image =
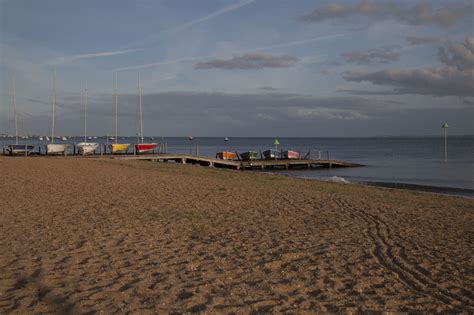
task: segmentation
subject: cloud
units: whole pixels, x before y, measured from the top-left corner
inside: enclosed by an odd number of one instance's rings
[[[436,44],[440,42],[440,40],[439,38],[431,37],[423,37],[411,36],[407,36],[406,39],[410,45],[421,45],[432,44]]]
[[[76,55],[67,57],[61,57],[53,61],[52,64],[62,64],[74,62],[78,60],[94,58],[103,57],[108,57],[118,55],[127,54],[143,50],[141,49],[130,49],[126,50],[112,51],[104,52],[92,53]]]
[[[345,74],[344,77],[347,81],[360,82],[366,81],[376,85],[387,86],[392,86],[397,94],[414,94],[438,96],[474,96],[473,71],[469,70],[460,71],[456,68],[452,67],[439,67],[435,68],[404,70],[399,70],[393,69],[374,72],[350,72]]]
[[[379,2],[368,0],[363,0],[356,4],[330,4],[319,7],[309,14],[302,16],[301,19],[308,22],[321,22],[330,19],[345,18],[353,16],[360,16],[372,19],[384,19],[391,18],[413,25],[436,25],[444,28],[449,27],[455,24],[465,17],[469,17],[472,13],[472,6],[468,4],[453,6],[448,6],[436,9],[429,4],[421,4],[410,6],[403,5],[396,2]]]
[[[380,64],[387,63],[399,60],[400,54],[397,50],[400,47],[383,47],[379,48],[375,48],[360,52],[348,52],[341,55],[350,63],[354,63],[360,65],[376,64]]]
[[[474,96],[474,37],[469,37],[462,43],[449,42],[439,49],[439,58],[442,64],[441,66],[428,68],[416,69],[391,69],[374,72],[368,72],[352,71],[344,74],[344,79],[348,81],[359,82],[369,82],[376,85],[394,87],[390,93],[401,94],[413,94],[437,96]]]
[[[351,110],[326,109],[316,108],[290,108],[289,111],[289,116],[298,118],[307,119],[321,118],[325,119],[336,120],[367,120],[372,118],[366,114]]]
[[[465,43],[458,43],[450,41],[444,46],[440,47],[438,53],[441,62],[447,65],[456,67],[461,70],[468,68],[474,68],[474,36],[466,38]]]
[[[349,36],[355,33],[340,33],[338,34],[334,34],[309,38],[306,39],[282,43],[259,47],[237,51],[237,53],[250,53],[259,51],[270,50],[278,48],[284,48],[308,44],[319,41],[328,40],[340,37]],[[132,66],[124,67],[115,69],[114,71],[123,71],[150,68],[166,65],[187,62],[191,62],[208,59],[209,58],[219,58],[219,55],[208,55],[206,56],[200,56],[186,57],[174,59],[166,60],[158,62]],[[303,62],[318,62],[315,56],[308,56],[308,58],[304,57]]]
[[[228,70],[235,69],[246,70],[266,68],[284,68],[293,66],[299,60],[296,57],[287,55],[275,56],[269,54],[259,53],[248,53],[239,56],[235,56],[230,59],[214,59],[207,61],[199,62],[195,65],[194,69],[224,69]]]

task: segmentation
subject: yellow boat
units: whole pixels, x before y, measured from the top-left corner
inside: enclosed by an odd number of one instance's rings
[[[129,144],[113,143],[115,144],[110,144],[110,148],[112,153],[126,152],[130,146],[130,144]]]

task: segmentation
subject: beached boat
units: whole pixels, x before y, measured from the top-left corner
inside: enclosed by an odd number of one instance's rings
[[[118,143],[118,138],[119,140],[118,133],[118,75],[116,71],[115,76],[115,92],[114,90],[115,98],[115,137],[111,137],[116,142],[109,145],[110,151],[111,149],[112,154],[117,153],[126,153],[131,145],[128,143]]]
[[[246,151],[248,152],[241,153],[240,156],[242,160],[253,160],[257,158],[257,152],[253,151]]]
[[[157,143],[144,143],[143,121],[142,102],[141,92],[140,79],[140,74],[138,74],[138,82],[139,106],[140,124],[140,128],[139,141],[141,138],[141,143],[139,143],[135,144],[135,149],[136,153],[152,153],[157,147]]]
[[[271,149],[270,149],[263,152],[263,155],[265,159],[276,159],[281,158],[281,152],[277,150]]]
[[[110,144],[109,146],[113,154],[114,153],[118,153],[127,152],[130,146],[130,144],[114,143],[115,144]]]
[[[53,91],[52,112],[52,132],[51,143],[46,145],[46,154],[66,154],[68,145],[66,144],[54,144],[55,135],[54,137],[55,129],[55,119],[56,97],[56,68],[54,68],[53,83]]]
[[[87,116],[88,98],[87,85],[87,81],[86,83],[85,93],[84,110],[84,142],[79,143],[76,145],[80,154],[83,155],[94,154],[100,144],[93,142],[87,142]]]
[[[13,83],[12,87],[13,91],[12,95],[12,99],[14,114],[15,136],[15,144],[11,144],[7,146],[7,150],[10,155],[17,154],[27,155],[34,150],[34,145],[23,144],[19,144],[18,141],[19,136],[18,134],[17,113],[16,97],[15,88],[15,83],[13,79]]]
[[[299,153],[295,151],[289,150],[283,152],[283,158],[286,159],[299,159],[300,157]]]
[[[224,160],[232,160],[237,158],[237,154],[233,152],[227,151],[221,151],[216,154],[216,158],[218,158]]]
[[[11,155],[17,155],[15,154],[22,155],[27,155],[31,153],[34,149],[34,145],[22,144],[11,144],[7,146],[7,152]]]

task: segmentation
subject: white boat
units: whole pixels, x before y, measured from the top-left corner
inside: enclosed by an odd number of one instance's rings
[[[39,141],[44,141],[44,140],[43,136],[40,136],[39,139]]]
[[[46,141],[50,141],[50,140],[49,136],[46,136],[45,140],[46,138]]]
[[[115,143],[109,145],[110,150],[112,154],[117,153],[123,153],[127,152],[131,144],[127,143],[118,143],[118,90],[118,75],[116,71],[115,76],[115,128],[115,137],[110,137],[115,139]]]
[[[99,145],[98,143],[91,142],[87,142],[87,116],[88,98],[87,85],[87,81],[86,84],[85,92],[84,111],[84,142],[79,143],[76,145],[80,154],[83,155],[94,154]]]
[[[62,136],[61,139],[63,141],[67,141],[67,138],[64,136]]]
[[[67,144],[54,144],[55,135],[54,137],[55,129],[55,119],[56,97],[56,68],[54,68],[53,81],[53,91],[52,112],[52,130],[51,143],[46,145],[46,154],[62,154],[66,155],[68,146]]]

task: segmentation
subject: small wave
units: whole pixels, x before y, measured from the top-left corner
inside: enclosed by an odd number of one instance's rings
[[[351,183],[348,180],[342,177],[334,176],[326,178],[323,179],[323,180],[331,182],[342,183]]]

